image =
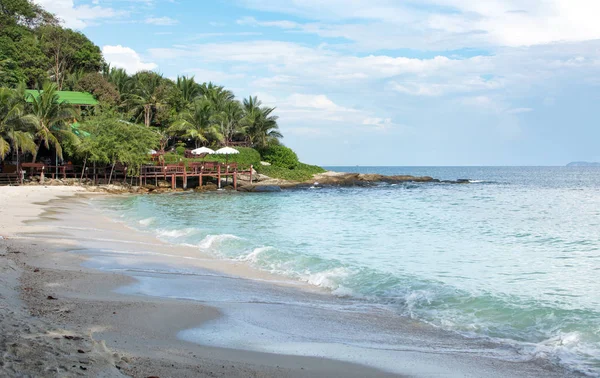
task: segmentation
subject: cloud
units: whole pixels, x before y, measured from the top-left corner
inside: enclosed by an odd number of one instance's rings
[[[142,62],[142,59],[136,51],[130,48],[119,45],[114,46],[106,45],[102,47],[102,52],[106,61],[114,67],[123,68],[130,74],[145,70],[155,70],[158,66],[154,63],[148,63]]]
[[[445,49],[462,47],[517,46],[528,46],[558,42],[588,41],[600,38],[600,25],[594,15],[600,13],[600,3],[586,0],[550,0],[546,1],[488,0],[484,1],[462,0],[426,0],[422,6],[416,7],[409,2],[391,2],[387,0],[355,1],[340,0],[318,1],[242,0],[245,5],[252,8],[301,16],[316,21],[301,24],[286,20],[274,21],[261,21],[250,18],[240,19],[242,24],[257,26],[277,26],[331,38],[345,38],[364,48],[393,48],[397,47],[425,49]]]
[[[165,16],[163,17],[152,17],[146,18],[144,22],[147,24],[150,24],[160,26],[169,26],[178,24],[179,22],[178,20]]]
[[[72,0],[35,0],[36,3],[40,5],[45,9],[57,15],[66,27],[76,29],[83,29],[95,20],[105,19],[123,16],[128,13],[124,11],[118,11],[112,8],[103,7],[98,5],[91,6],[86,4],[75,6],[74,1]]]

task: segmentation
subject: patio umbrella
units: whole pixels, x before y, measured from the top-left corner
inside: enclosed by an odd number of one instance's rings
[[[226,157],[226,164],[228,164],[228,161],[229,155],[238,154],[239,154],[239,151],[233,148],[229,147],[223,147],[214,152],[216,153],[215,154],[225,155]],[[226,185],[228,182],[228,177],[226,177]],[[219,183],[219,189],[220,187],[220,181]]]
[[[228,159],[229,155],[235,154],[239,154],[239,151],[233,148],[229,147],[224,147],[215,151],[214,154],[225,155],[226,155],[226,163],[228,163]]]
[[[191,151],[191,153],[195,155],[208,154],[214,154],[215,152],[215,151],[207,147],[201,147]]]

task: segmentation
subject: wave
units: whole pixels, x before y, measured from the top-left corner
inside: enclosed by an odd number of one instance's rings
[[[154,223],[157,219],[154,217],[150,217],[138,221],[139,224],[143,226],[148,226]]]
[[[168,238],[172,238],[176,239],[193,235],[198,233],[202,231],[196,228],[185,228],[183,229],[176,229],[172,230],[166,229],[158,229],[156,230],[156,234],[159,238],[163,237]]]
[[[214,249],[223,243],[230,240],[241,240],[241,238],[237,236],[230,234],[219,234],[215,235],[208,235],[197,245],[200,249],[207,250]]]

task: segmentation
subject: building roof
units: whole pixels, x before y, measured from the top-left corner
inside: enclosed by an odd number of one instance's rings
[[[92,94],[86,92],[64,91],[58,91],[56,92],[59,97],[59,103],[68,103],[74,105],[90,106],[97,105],[98,101],[94,98]],[[44,91],[32,90],[26,90],[26,93],[32,95],[27,97],[27,102],[32,102],[33,99],[32,96],[37,96]]]

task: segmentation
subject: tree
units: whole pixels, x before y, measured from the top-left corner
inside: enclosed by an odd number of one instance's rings
[[[224,137],[225,143],[226,145],[232,142],[235,136],[242,133],[241,124],[244,114],[242,106],[238,101],[232,100],[225,103],[221,111],[218,111],[214,116],[215,121],[219,124],[221,133]]]
[[[159,144],[160,135],[153,130],[142,125],[127,122],[113,115],[109,114],[88,119],[82,126],[90,135],[87,137],[82,138],[82,150],[86,155],[87,160],[94,162],[112,164],[111,175],[116,163],[121,163],[127,167],[130,173],[139,172],[139,168],[148,160],[148,150],[156,148]]]
[[[103,67],[104,62],[100,48],[91,42],[86,36],[79,32],[52,25],[46,25],[39,28],[40,39],[42,50],[51,61],[50,70],[52,80],[57,84],[58,90],[62,90],[63,85],[68,73],[81,69],[85,72],[97,72]]]
[[[196,83],[193,76],[192,77],[182,76],[177,76],[176,86],[181,93],[183,101],[187,103],[191,103],[197,97],[201,95],[201,89],[200,85]]]
[[[59,139],[68,138],[73,142],[76,138],[69,126],[67,121],[74,119],[76,115],[74,108],[70,105],[65,103],[60,103],[56,85],[52,83],[46,83],[41,92],[34,96],[30,94],[31,104],[32,122],[36,130],[34,136],[36,147],[34,152],[32,161],[35,162],[40,147],[43,143],[46,148],[50,148],[50,144],[54,146],[57,156],[61,159],[63,158],[62,149]]]
[[[85,74],[77,83],[74,88],[77,91],[81,91],[88,92],[94,95],[95,98],[102,103],[113,106],[117,104],[120,100],[120,96],[115,86],[106,80],[100,73],[95,72]]]
[[[136,73],[133,78],[133,86],[130,94],[128,94],[127,104],[131,107],[136,119],[143,118],[144,123],[148,128],[152,121],[152,117],[165,105],[167,94],[167,89],[163,84],[163,79],[161,75],[148,71]]]
[[[275,108],[261,106],[262,102],[255,96],[243,100],[244,116],[242,122],[245,132],[253,147],[260,149],[264,149],[271,143],[283,137],[281,133],[278,131],[277,116],[272,115]]]
[[[220,141],[224,138],[215,125],[212,120],[213,114],[210,102],[202,98],[196,100],[187,111],[181,113],[179,117],[168,130],[168,131],[185,138],[194,139],[196,148],[203,144],[212,141]]]
[[[16,152],[18,158],[19,151],[27,152],[31,152],[35,151],[35,145],[32,134],[28,129],[28,118],[24,111],[24,98],[22,94],[22,89],[17,90],[13,90],[6,88],[0,88],[0,160],[2,160],[12,151]]]
[[[111,68],[110,65],[106,65],[104,70],[103,75],[108,82],[114,85],[116,89],[119,93],[121,97],[121,100],[124,100],[126,96],[131,92],[133,81],[128,75],[124,69],[120,68]]]

